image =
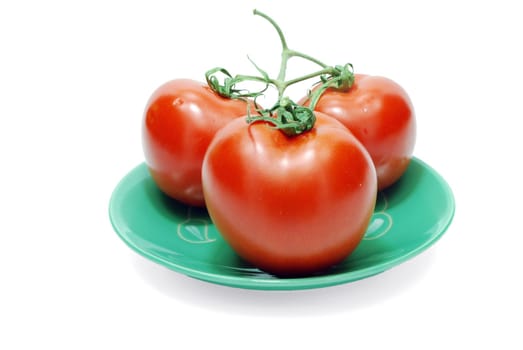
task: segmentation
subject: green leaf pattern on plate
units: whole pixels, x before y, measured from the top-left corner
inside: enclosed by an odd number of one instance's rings
[[[185,220],[178,223],[177,228],[177,235],[183,240],[189,243],[200,244],[211,243],[216,241],[216,239],[209,237],[209,226],[212,222],[208,219],[200,217],[193,217],[193,211],[199,209],[192,207],[187,207],[187,216]]]
[[[389,232],[392,227],[393,221],[392,216],[388,213],[386,211],[388,207],[388,202],[387,197],[384,192],[379,192],[377,198],[376,206],[363,240],[374,240],[382,237]]]

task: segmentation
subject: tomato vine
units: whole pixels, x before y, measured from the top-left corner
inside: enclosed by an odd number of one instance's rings
[[[270,17],[262,12],[255,9],[253,14],[261,17],[268,21],[277,32],[282,46],[280,68],[277,78],[272,78],[252,60],[249,59],[260,75],[232,75],[225,68],[219,67],[208,70],[205,75],[207,83],[216,93],[223,97],[234,99],[246,99],[253,98],[258,115],[251,115],[248,110],[247,117],[247,122],[265,121],[271,123],[275,128],[279,129],[288,136],[295,136],[311,130],[314,126],[315,118],[313,111],[316,104],[322,94],[329,88],[345,91],[349,90],[353,83],[355,78],[352,64],[348,63],[344,65],[329,66],[317,59],[302,52],[289,48],[285,37],[279,25]],[[308,96],[310,102],[308,107],[298,105],[284,94],[286,90],[290,85],[318,77],[320,78],[319,87],[313,91],[309,89]],[[286,74],[289,58],[298,57],[309,61],[319,66],[319,70],[286,81]],[[278,93],[277,101],[271,108],[262,109],[256,104],[256,100],[259,96],[263,96],[270,86],[276,89]],[[266,84],[261,90],[255,91],[239,88],[239,84],[246,81],[250,81]]]

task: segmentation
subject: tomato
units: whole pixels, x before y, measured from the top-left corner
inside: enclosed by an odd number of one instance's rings
[[[356,75],[354,84],[346,93],[329,88],[323,93],[315,107],[315,110],[325,113],[339,120],[354,134],[367,150],[371,156],[377,172],[379,189],[384,189],[397,181],[408,167],[414,147],[416,135],[416,125],[414,109],[409,97],[402,87],[390,79],[378,76]],[[304,98],[298,103],[308,105],[308,101]]]
[[[173,198],[190,205],[205,206],[201,183],[201,168],[205,152],[215,133],[226,124],[235,118],[246,115],[247,109],[247,103],[243,101],[224,98],[213,92],[206,84],[191,80],[177,79],[168,82],[158,88],[151,96],[146,106],[142,126],[142,141],[146,163],[153,179],[157,185],[164,193]]]
[[[377,190],[376,174],[370,157],[359,141],[338,121],[316,111],[316,123],[311,130],[290,138],[264,120],[248,124],[242,119],[234,120],[218,132],[209,147],[204,160],[202,171],[202,181],[205,199],[210,217],[224,238],[239,255],[257,267],[272,274],[286,276],[309,274],[323,270],[347,257],[357,246],[363,237],[374,209]]]

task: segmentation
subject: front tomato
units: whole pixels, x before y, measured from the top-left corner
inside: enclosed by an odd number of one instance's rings
[[[323,93],[315,106],[315,110],[328,114],[341,122],[354,134],[367,150],[372,157],[377,173],[379,190],[390,186],[398,180],[408,167],[413,152],[416,135],[416,123],[414,109],[409,97],[403,88],[392,80],[378,76],[356,75],[354,83],[346,93],[330,88]],[[308,105],[308,100],[304,99],[299,103]]]
[[[323,270],[347,257],[356,247],[363,237],[374,208],[377,188],[376,174],[370,156],[353,135],[339,122],[317,111],[314,129],[294,137],[287,136],[266,122],[246,123],[244,119],[234,120],[218,132],[207,151],[202,168],[202,180],[206,204],[212,220],[224,238],[239,255],[261,269],[277,275],[303,275]]]
[[[201,168],[205,152],[215,133],[232,119],[246,115],[247,105],[244,101],[223,98],[216,94],[205,84],[192,80],[176,79],[168,82],[158,88],[149,99],[145,109],[142,128],[142,141],[146,162],[152,177],[157,185],[165,194],[189,205],[204,206],[204,201],[201,183]]]

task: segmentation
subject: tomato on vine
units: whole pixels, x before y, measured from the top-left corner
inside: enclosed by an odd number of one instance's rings
[[[242,119],[234,120],[218,132],[209,147],[203,163],[202,180],[207,208],[212,221],[224,238],[239,255],[261,269],[278,276],[298,276],[321,271],[343,260],[356,248],[363,237],[374,209],[377,189],[376,176],[370,157],[361,144],[340,122],[319,112],[315,112],[314,126],[309,130],[290,137],[269,120],[257,119],[248,124]]]
[[[167,195],[188,205],[205,206],[201,182],[201,168],[205,152],[215,133],[230,121],[236,118],[246,115],[248,104],[245,100],[224,98],[214,91],[206,84],[186,79],[177,79],[168,82],[158,88],[151,96],[146,106],[142,126],[142,142],[147,166],[153,179],[159,188]]]
[[[332,116],[344,124],[358,139],[368,151],[376,168],[379,190],[384,189],[394,184],[406,170],[411,160],[416,138],[416,123],[414,110],[411,100],[403,88],[392,80],[384,77],[356,74],[353,83],[345,89],[338,88],[320,84],[310,95],[314,97],[316,92],[321,92],[313,102],[308,96],[298,102],[306,106],[312,104],[314,109]],[[323,92],[319,90],[327,87]]]

